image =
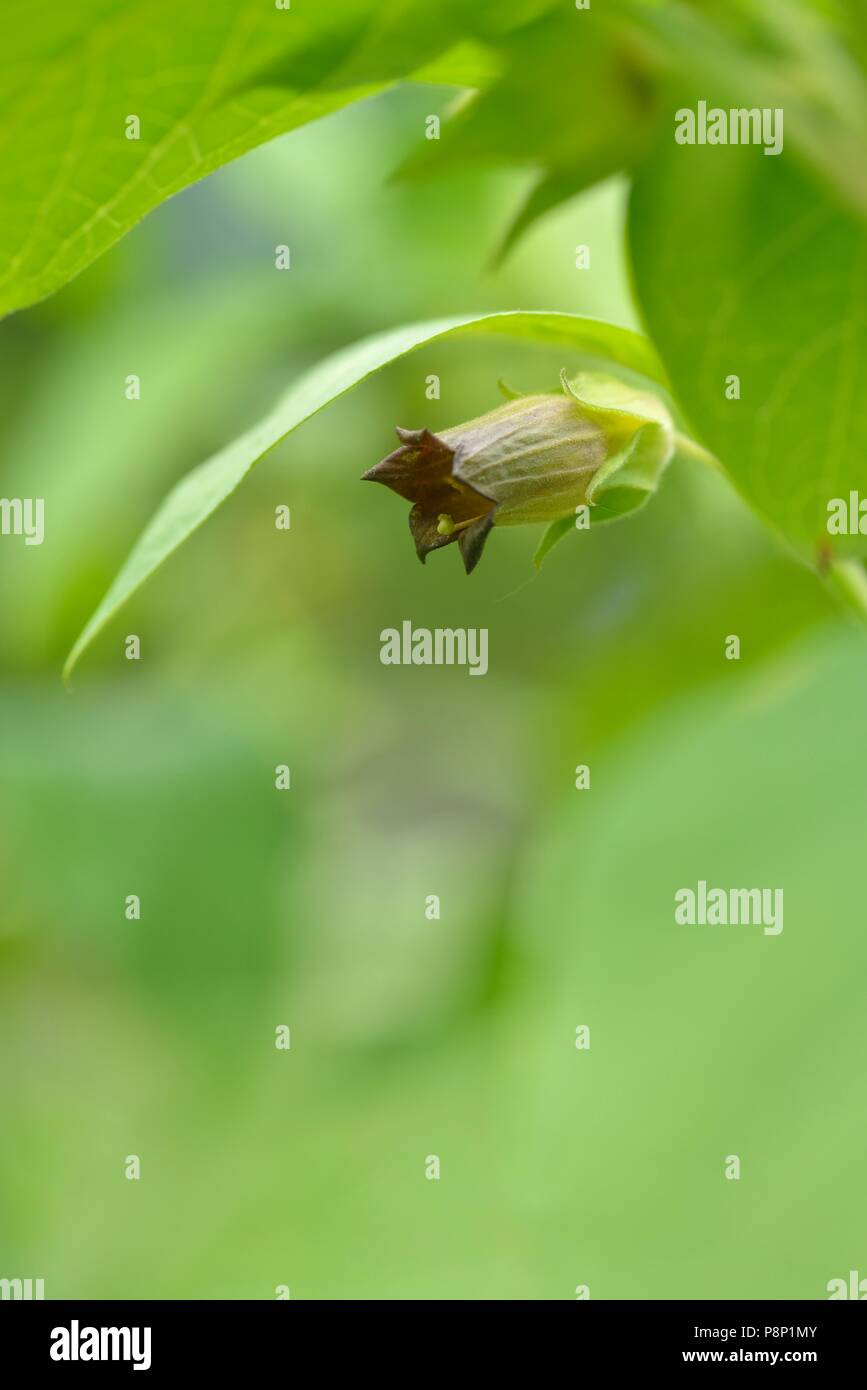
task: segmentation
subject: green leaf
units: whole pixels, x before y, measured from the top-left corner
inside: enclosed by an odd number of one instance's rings
[[[654,45],[662,88],[690,83],[696,95],[725,108],[783,108],[786,149],[842,203],[867,220],[867,162],[863,156],[867,137],[867,83],[851,51],[856,42],[856,17],[839,14],[834,22],[811,0],[711,0],[703,10],[678,0],[649,5],[643,0],[613,0],[616,7],[635,24],[635,34]]]
[[[621,21],[600,10],[580,12],[557,5],[532,24],[500,39],[504,72],[473,100],[462,103],[443,129],[442,140],[424,145],[401,166],[397,177],[428,177],[467,164],[495,164],[536,168],[537,179],[506,232],[493,260],[500,263],[527,229],[541,216],[582,190],[636,162],[648,145],[653,126],[654,91],[643,61],[627,43]]]
[[[186,476],[165,499],[75,644],[63,669],[66,681],[81,655],[111,618],[175,550],[230,496],[254,466],[300,423],[392,361],[436,339],[494,334],[562,348],[618,365],[665,386],[667,381],[652,346],[639,335],[602,321],[576,315],[530,311],[463,316],[401,327],[362,341],[322,361],[293,386],[264,420]]]
[[[279,10],[270,0],[78,0],[72,5],[33,5],[30,0],[5,0],[0,63],[0,200],[5,210],[0,235],[0,315],[27,306],[52,293],[85,268],[165,199],[255,146],[373,92],[429,62],[438,81],[449,80],[448,47],[462,38],[459,23],[439,14],[436,26],[425,22],[426,8],[419,0],[371,5],[368,0],[296,1],[290,10]],[[480,70],[479,48],[455,48],[454,69],[462,75]],[[127,138],[127,117],[139,119],[139,139]]]
[[[621,158],[604,158],[598,163],[572,166],[564,171],[546,172],[535,182],[509,223],[492,258],[492,268],[496,269],[503,263],[527,231],[545,215],[601,179],[617,172],[625,161]]]
[[[770,158],[757,146],[677,145],[671,132],[635,182],[630,206],[630,234],[636,286],[648,325],[668,367],[675,391],[698,431],[752,505],[804,555],[826,564],[830,556],[867,554],[867,537],[828,537],[828,502],[855,490],[867,496],[867,322],[863,311],[867,286],[867,232],[861,220],[832,201],[784,153]],[[736,389],[731,377],[740,378],[740,399],[727,399]]]

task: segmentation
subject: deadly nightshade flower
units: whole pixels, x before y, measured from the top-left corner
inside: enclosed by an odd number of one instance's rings
[[[576,510],[585,504],[594,522],[620,517],[648,500],[673,452],[673,426],[666,408],[656,397],[599,374],[584,373],[571,380],[561,373],[563,393],[520,396],[486,415],[435,434],[426,429],[396,429],[402,445],[363,475],[364,479],[382,483],[413,504],[408,522],[422,563],[429,552],[457,541],[468,573],[477,565],[492,527],[537,522],[552,522],[536,558],[576,524]]]

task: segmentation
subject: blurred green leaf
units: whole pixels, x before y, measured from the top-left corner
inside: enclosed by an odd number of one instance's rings
[[[660,85],[690,83],[697,97],[712,98],[721,106],[784,108],[786,151],[840,203],[867,219],[867,87],[864,72],[852,55],[859,21],[855,13],[838,12],[836,23],[807,0],[711,0],[700,7],[674,0],[649,5],[643,0],[613,0],[637,42],[643,43]]]
[[[466,163],[532,167],[538,176],[507,229],[496,256],[499,262],[539,217],[593,184],[617,172],[639,170],[652,154],[659,123],[666,115],[665,96],[668,85],[688,74],[701,91],[725,89],[727,105],[783,107],[787,142],[797,160],[839,200],[862,217],[867,217],[867,83],[853,53],[863,35],[863,5],[833,19],[802,0],[708,0],[700,7],[677,0],[609,0],[607,5],[580,11],[558,6],[498,42],[504,68],[474,100],[460,103],[438,142],[431,142],[406,161],[401,174],[427,176]]]
[[[263,421],[185,477],[167,497],[73,647],[63,671],[67,680],[82,653],[113,615],[175,550],[220,506],[261,459],[303,421],[389,363],[424,344],[449,335],[499,334],[599,357],[664,384],[665,378],[652,347],[636,333],[601,321],[575,315],[539,312],[517,312],[465,316],[399,328],[366,340],[325,359],[295,384]]]
[[[504,61],[504,74],[473,100],[461,104],[443,129],[441,141],[428,143],[404,162],[400,177],[426,177],[468,164],[518,165],[542,171],[509,227],[495,259],[502,260],[522,234],[543,214],[585,188],[637,162],[653,138],[655,97],[646,63],[619,22],[601,10],[564,10],[559,6],[526,27],[507,35],[499,45]]]
[[[829,1278],[851,1266],[847,1252],[864,1239],[863,1182],[867,1120],[852,1100],[852,1075],[862,1071],[867,1050],[861,1022],[867,946],[857,908],[862,887],[860,840],[867,799],[860,756],[867,671],[861,636],[839,633],[790,648],[777,662],[716,686],[644,721],[631,738],[594,756],[591,789],[569,792],[537,834],[527,873],[514,905],[515,934],[522,947],[522,979],[536,1006],[518,1029],[512,1102],[520,1114],[530,1104],[537,1128],[536,1191],[544,1193],[562,1279],[579,1264],[596,1298],[822,1298]],[[771,886],[784,890],[783,931],[765,936],[762,925],[684,926],[674,920],[674,894],[702,879],[710,886]],[[742,1155],[742,1181],[723,1180],[724,1156]],[[575,1029],[589,1026],[591,1049],[576,1052]],[[796,749],[811,749],[808,794]]]

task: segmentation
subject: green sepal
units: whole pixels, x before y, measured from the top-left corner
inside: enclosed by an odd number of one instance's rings
[[[638,510],[656,490],[660,478],[674,451],[674,430],[669,412],[658,397],[631,387],[617,379],[594,373],[583,373],[570,380],[564,371],[560,373],[563,389],[598,419],[610,435],[615,450],[593,477],[587,488],[586,501],[590,508],[590,528],[619,519]],[[576,529],[573,516],[559,519],[548,526],[534,554],[534,565],[539,569],[550,551],[569,531]],[[621,448],[615,448],[620,439],[626,439]]]

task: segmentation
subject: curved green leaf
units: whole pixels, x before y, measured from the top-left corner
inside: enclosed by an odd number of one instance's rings
[[[454,77],[446,52],[463,37],[460,17],[440,16],[432,26],[420,0],[387,0],[373,7],[368,0],[339,0],[281,8],[267,0],[76,0],[75,5],[34,5],[31,0],[5,0],[0,57],[0,199],[5,211],[0,233],[0,315],[25,307],[56,291],[126,234],[144,215],[177,192],[250,149],[412,74],[424,64],[426,80],[459,82],[480,69],[466,45],[455,49]]]
[[[448,336],[494,334],[560,347],[570,352],[599,358],[637,373],[664,386],[667,379],[652,346],[637,333],[594,319],[569,314],[529,311],[462,316],[403,327],[374,336],[326,358],[292,386],[264,420],[186,476],[165,499],[73,647],[63,670],[65,680],[96,635],[152,574],[220,506],[259,461],[303,421],[389,363],[427,343]]]
[[[630,207],[630,238],[636,286],[645,318],[668,368],[678,398],[691,421],[754,508],[782,533],[803,557],[825,567],[831,558],[867,555],[864,535],[828,536],[829,502],[867,493],[867,327],[863,308],[867,277],[867,232],[862,222],[823,194],[784,153],[768,159],[757,146],[678,145],[670,134],[635,180]]]

